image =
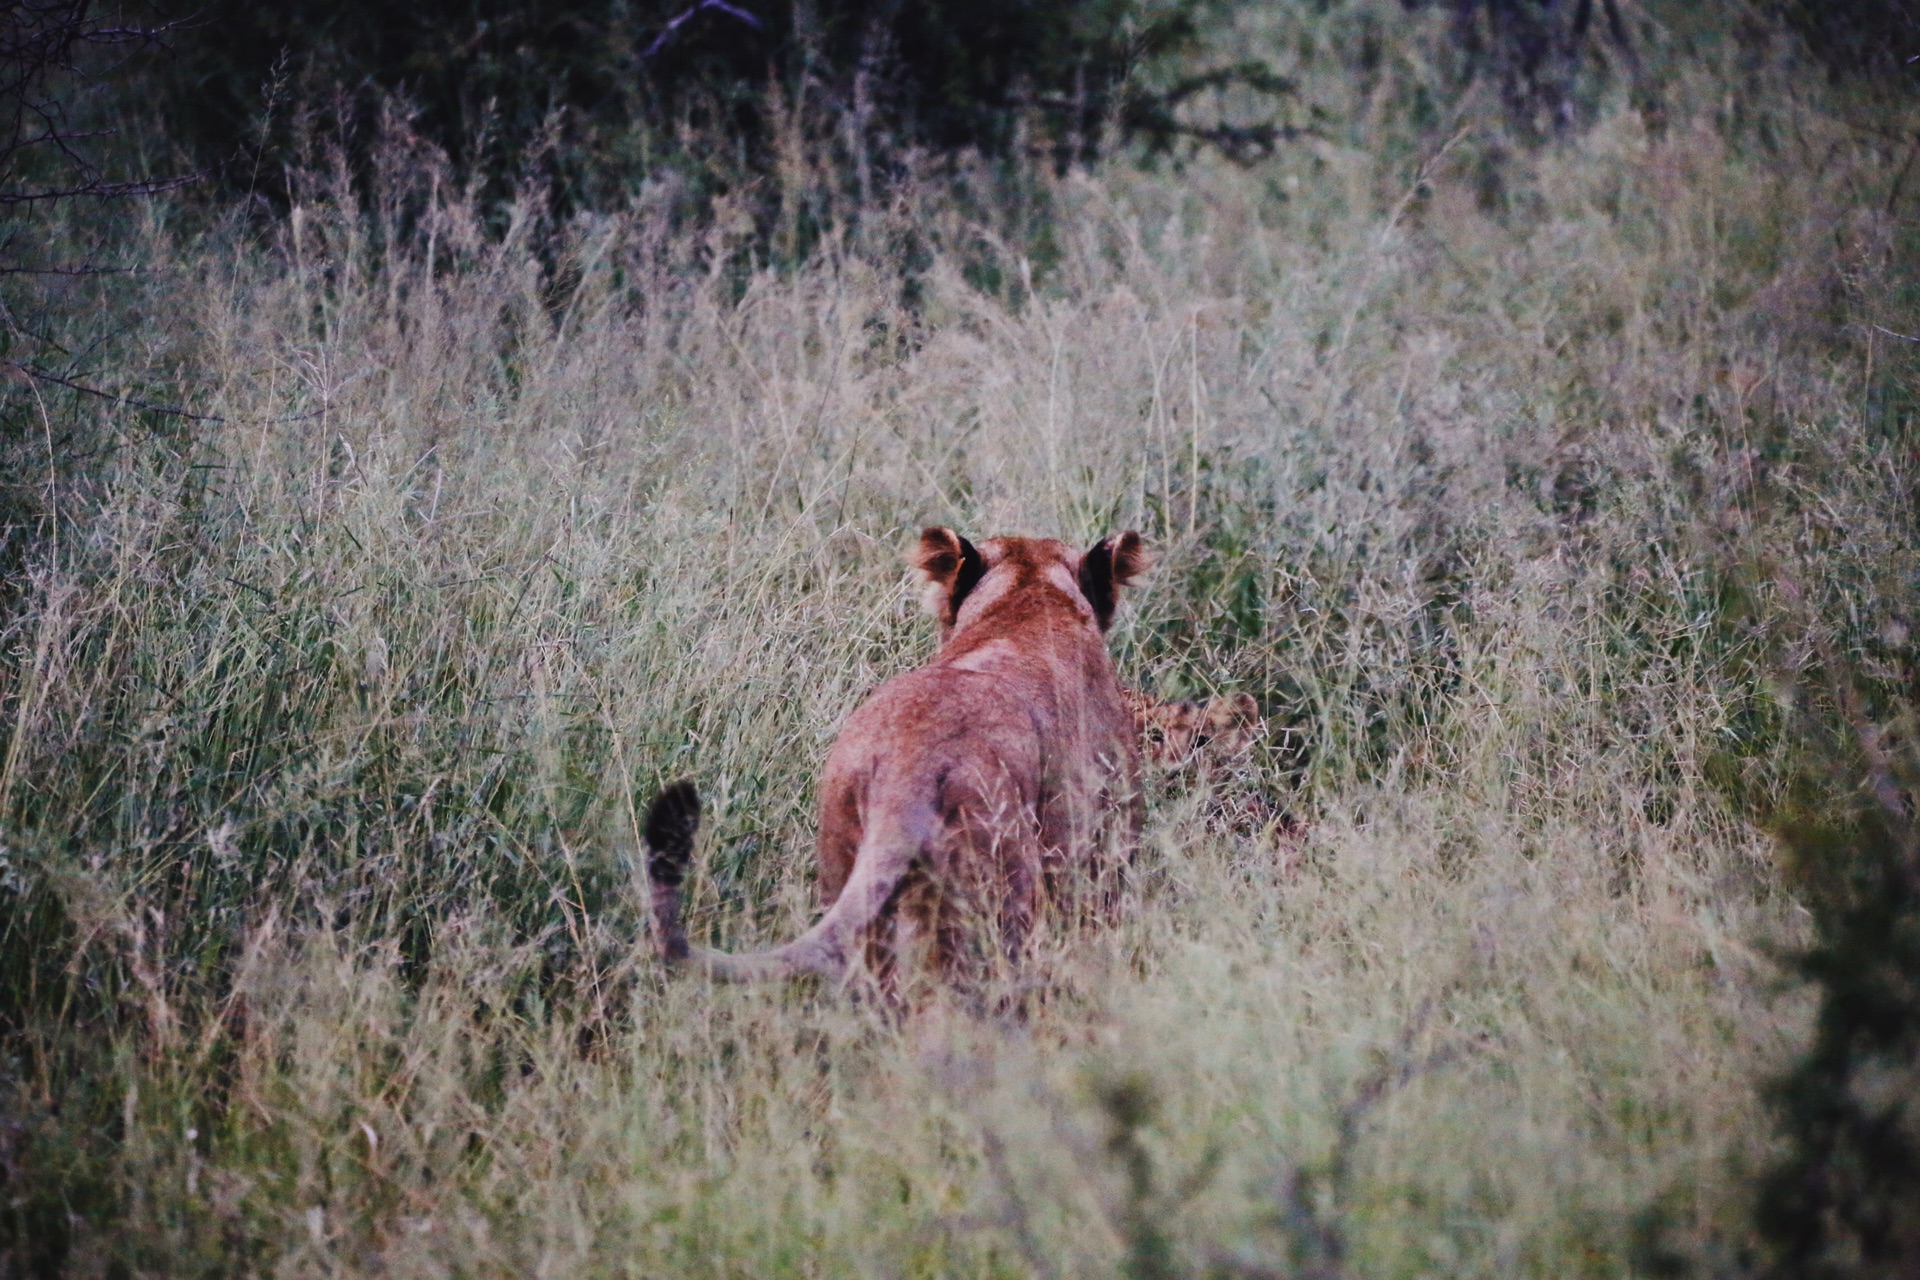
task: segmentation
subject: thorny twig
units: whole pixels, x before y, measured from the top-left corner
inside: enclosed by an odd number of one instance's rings
[[[21,153],[42,146],[52,147],[75,174],[60,186],[0,189],[0,206],[27,206],[79,197],[99,199],[155,195],[204,178],[203,171],[165,178],[110,181],[100,178],[92,161],[73,145],[112,132],[108,130],[79,130],[68,127],[66,106],[54,85],[61,76],[86,73],[78,66],[77,50],[84,46],[164,47],[166,35],[187,24],[175,21],[151,27],[101,25],[91,14],[91,0],[26,0],[0,8],[0,176],[15,180],[14,158]]]
[[[1050,1279],[1058,1273],[1041,1247],[1007,1161],[1004,1144],[992,1127],[983,1127],[983,1148],[990,1168],[1000,1189],[1003,1208],[997,1224],[1010,1230],[1023,1257],[1035,1274]]]
[[[1324,1164],[1316,1168],[1293,1162],[1282,1163],[1275,1180],[1277,1208],[1273,1223],[1289,1240],[1291,1259],[1279,1265],[1224,1249],[1207,1252],[1205,1274],[1236,1280],[1352,1280],[1345,1266],[1349,1250],[1342,1214],[1349,1195],[1354,1159],[1366,1120],[1376,1108],[1416,1080],[1455,1062],[1484,1043],[1483,1039],[1458,1039],[1426,1053],[1415,1052],[1437,1008],[1438,998],[1428,998],[1413,1012],[1376,1068],[1356,1085],[1338,1111],[1335,1140]],[[1148,1115],[1150,1099],[1133,1106],[1102,1099],[1120,1129],[1107,1143],[1107,1155],[1120,1161],[1130,1177],[1133,1214],[1153,1214],[1149,1224],[1110,1215],[1110,1224],[1132,1252],[1125,1267],[1130,1275],[1182,1275],[1166,1247],[1171,1242],[1164,1220],[1204,1188],[1218,1168],[1220,1151],[1211,1148],[1195,1168],[1168,1192],[1154,1194],[1139,1163],[1145,1155],[1129,1137]],[[988,1169],[999,1192],[1000,1210],[995,1216],[948,1220],[948,1226],[1006,1231],[1033,1274],[1049,1278],[1059,1274],[1035,1231],[999,1133],[983,1125],[982,1144]],[[1143,1226],[1154,1239],[1142,1240]]]
[[[1296,1280],[1348,1280],[1345,1262],[1349,1249],[1341,1211],[1348,1195],[1353,1159],[1366,1117],[1379,1105],[1417,1079],[1454,1062],[1478,1044],[1474,1041],[1457,1041],[1423,1055],[1414,1054],[1414,1046],[1430,1022],[1437,1002],[1432,997],[1422,1002],[1401,1030],[1393,1049],[1373,1073],[1362,1080],[1339,1111],[1336,1140],[1322,1172],[1290,1161],[1278,1177],[1280,1207],[1276,1222],[1289,1238],[1295,1266],[1285,1271],[1223,1253],[1214,1253],[1209,1262],[1215,1273],[1241,1280],[1275,1280],[1284,1275]],[[1331,1203],[1326,1210],[1318,1204],[1315,1189],[1324,1181]]]

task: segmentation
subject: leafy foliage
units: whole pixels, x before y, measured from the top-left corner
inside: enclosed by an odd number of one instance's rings
[[[1451,37],[1467,80],[1484,75],[1495,82],[1511,123],[1529,134],[1541,129],[1565,135],[1582,115],[1578,83],[1585,65],[1597,63],[1604,72],[1609,57],[1625,70],[1645,108],[1648,104],[1635,42],[1617,0],[1578,0],[1570,5],[1551,0],[1401,0],[1410,11],[1430,3],[1448,10]]]
[[[1813,1280],[1894,1280],[1920,1273],[1920,830],[1912,809],[1920,788],[1920,756],[1914,752],[1914,718],[1909,710],[1892,736],[1861,723],[1855,743],[1834,743],[1838,787],[1803,784],[1775,823],[1815,923],[1815,941],[1795,957],[1795,968],[1821,995],[1813,1043],[1795,1067],[1772,1084],[1771,1097],[1789,1151],[1763,1180],[1757,1210],[1759,1226],[1772,1249],[1772,1275]]]
[[[1114,129],[1167,146],[1186,136],[1244,153],[1272,147],[1277,126],[1191,126],[1176,109],[1205,88],[1239,83],[1272,95],[1292,90],[1256,63],[1229,63],[1149,91],[1135,76],[1141,67],[1194,51],[1200,0],[1080,0],[1058,5],[1009,0],[828,0],[818,3],[622,0],[436,0],[404,6],[360,0],[260,5],[221,0],[208,8],[201,36],[187,49],[170,110],[179,136],[210,158],[260,150],[291,138],[288,103],[323,103],[343,92],[367,113],[386,95],[398,94],[416,109],[412,127],[449,153],[456,169],[509,182],[530,159],[546,165],[565,204],[603,204],[629,183],[670,169],[736,186],[769,169],[780,133],[800,116],[824,109],[841,120],[861,163],[914,147],[1003,155],[1034,147],[1061,164],[1093,157]],[[253,187],[261,177],[258,161],[227,166],[229,187]]]

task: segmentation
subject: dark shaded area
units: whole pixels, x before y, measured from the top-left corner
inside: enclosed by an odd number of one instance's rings
[[[1911,78],[1920,71],[1920,7],[1911,0],[1776,0],[1775,11],[1837,75],[1852,72],[1903,73]]]
[[[1784,1280],[1893,1280],[1920,1275],[1920,832],[1912,811],[1920,773],[1910,740],[1902,746],[1862,720],[1853,742],[1835,741],[1832,783],[1802,783],[1775,822],[1801,897],[1816,921],[1816,940],[1792,959],[1794,970],[1821,993],[1814,1038],[1805,1056],[1767,1091],[1788,1151],[1762,1178],[1756,1206],[1757,1224],[1773,1255],[1765,1274]]]
[[[1583,67],[1592,64],[1626,74],[1642,112],[1657,112],[1657,102],[1643,74],[1633,35],[1617,0],[1415,0],[1401,0],[1409,11],[1431,6],[1447,9],[1450,33],[1468,81],[1483,75],[1495,81],[1510,121],[1523,132],[1565,133],[1579,122],[1581,109],[1578,93]]]
[[[17,0],[0,6],[0,208],[38,205],[67,199],[108,199],[156,194],[183,185],[190,177],[114,179],[104,172],[97,155],[101,141],[112,133],[75,118],[74,100],[142,55],[161,49],[174,26],[148,17],[104,12],[90,0]],[[0,248],[0,270],[15,273],[36,271],[7,261],[17,231]],[[73,270],[69,267],[49,267],[48,271]]]
[[[885,153],[907,146],[1006,155],[1024,147],[1041,151],[1061,165],[1094,155],[1116,130],[1163,147],[1188,138],[1250,156],[1271,149],[1282,133],[1276,126],[1191,126],[1177,117],[1175,108],[1204,88],[1235,82],[1278,95],[1292,88],[1255,65],[1222,67],[1151,93],[1132,79],[1142,66],[1196,45],[1198,0],[1149,9],[1127,0],[1035,4],[1019,0],[824,0],[818,3],[716,0],[429,0],[404,6],[369,0],[301,1],[265,6],[220,0],[196,12],[197,34],[163,92],[174,140],[200,163],[215,164],[231,192],[274,191],[276,161],[299,136],[301,116],[319,106],[364,120],[390,95],[414,107],[413,129],[448,153],[456,169],[508,183],[535,157],[549,165],[563,205],[592,205],[666,166],[739,180],[766,167],[784,113],[824,107],[850,120],[854,147]]]

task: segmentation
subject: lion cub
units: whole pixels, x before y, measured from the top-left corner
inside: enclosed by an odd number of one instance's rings
[[[940,625],[941,645],[932,663],[887,680],[848,719],[824,764],[820,793],[818,884],[826,914],[799,938],[766,952],[731,954],[690,945],[680,918],[680,892],[700,814],[692,781],[670,783],[651,804],[645,828],[657,946],[664,957],[728,979],[773,978],[808,973],[844,980],[862,954],[876,973],[891,974],[896,959],[921,954],[937,974],[950,978],[1020,959],[1042,905],[1090,882],[1108,899],[1137,839],[1141,820],[1139,732],[1105,647],[1120,589],[1144,573],[1148,556],[1137,532],[1105,538],[1083,553],[1052,539],[1000,537],[976,545],[948,528],[929,528],[909,558],[923,585],[923,603]]]
[[[1254,743],[1261,721],[1258,703],[1248,694],[1215,695],[1203,701],[1186,700],[1168,701],[1131,689],[1122,692],[1140,736],[1146,758],[1160,768],[1171,770],[1210,756],[1229,760],[1247,755]]]

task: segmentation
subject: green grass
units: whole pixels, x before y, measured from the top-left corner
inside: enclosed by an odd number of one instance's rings
[[[1756,69],[1764,128],[1728,112],[1710,69],[1675,74],[1663,137],[1626,110],[1538,152],[1509,149],[1495,124],[1422,132],[1394,113],[1418,85],[1409,43],[1365,128],[1403,141],[1368,153],[1333,139],[1250,171],[1198,162],[1042,180],[1053,212],[1044,262],[938,181],[911,184],[806,264],[733,270],[723,225],[704,243],[631,211],[498,236],[405,146],[369,195],[311,178],[291,218],[141,232],[152,263],[126,386],[158,367],[197,414],[192,423],[44,388],[10,388],[31,462],[44,428],[0,663],[0,1235],[21,1265],[79,1274],[1286,1275],[1339,1247],[1362,1276],[1579,1276],[1631,1273],[1639,1224],[1657,1209],[1686,1250],[1750,1242],[1744,1172],[1769,1152],[1755,1081],[1791,1054],[1809,1005],[1780,988],[1774,946],[1801,935],[1753,807],[1783,784],[1793,748],[1772,682],[1804,658],[1808,635],[1881,662],[1915,578],[1911,230],[1892,190],[1903,152]],[[810,912],[811,778],[840,717],[932,647],[900,555],[930,522],[978,534],[1143,531],[1161,555],[1113,634],[1127,680],[1172,695],[1251,692],[1269,734],[1251,763],[1155,785],[1141,879],[1124,921],[1052,940],[1024,1021],[938,1005],[902,1023],[830,992],[667,981],[646,955],[634,809],[663,778],[697,777],[709,804],[693,927],[730,945],[792,933]],[[1251,794],[1293,815],[1301,834],[1220,818]]]

